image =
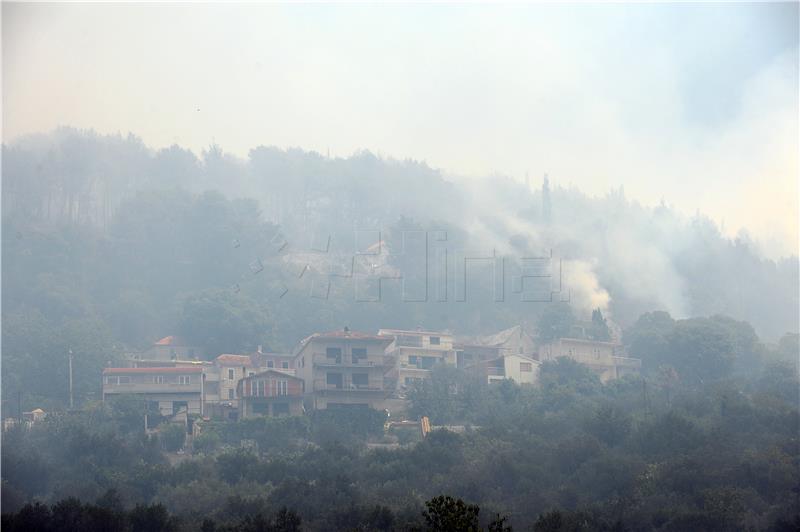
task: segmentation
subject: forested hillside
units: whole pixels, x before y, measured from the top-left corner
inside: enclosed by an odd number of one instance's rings
[[[368,152],[334,160],[313,152],[257,147],[242,161],[213,146],[198,156],[177,146],[155,152],[135,137],[103,136],[62,128],[50,134],[24,138],[3,148],[3,279],[4,409],[22,386],[29,395],[63,401],[67,350],[75,352],[78,395],[88,398],[97,391],[96,372],[106,361],[169,334],[182,333],[214,352],[251,350],[260,344],[285,351],[311,332],[351,326],[372,331],[380,326],[447,328],[464,335],[487,334],[521,322],[533,328],[546,303],[522,301],[514,285],[523,257],[552,256],[550,285],[562,288],[552,297],[569,300],[581,318],[596,307],[624,328],[645,312],[661,308],[678,317],[721,313],[750,322],[764,339],[774,340],[798,327],[798,258],[766,260],[745,236],[730,241],[702,214],[688,219],[664,205],[649,209],[625,198],[621,189],[599,199],[557,186],[527,188],[503,176],[477,182],[451,179],[421,163],[378,158]],[[505,256],[507,269],[501,302],[492,283],[491,264],[469,266],[463,298],[457,292],[458,271],[450,270],[445,291],[433,279],[435,253],[446,247],[451,267],[463,249],[477,257]],[[353,254],[378,241],[390,275],[380,283],[380,301],[359,297],[353,275]],[[403,296],[412,279],[428,291],[411,302]],[[409,235],[428,234],[422,245],[411,245]]]

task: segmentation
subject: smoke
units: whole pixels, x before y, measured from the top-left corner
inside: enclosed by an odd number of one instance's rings
[[[562,275],[563,283],[569,291],[571,306],[581,314],[587,314],[598,307],[604,314],[609,315],[610,294],[602,287],[594,270],[596,259],[592,261],[586,260],[568,260],[562,262]]]

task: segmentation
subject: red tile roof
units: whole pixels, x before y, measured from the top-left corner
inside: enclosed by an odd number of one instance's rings
[[[204,368],[198,367],[146,367],[144,368],[140,367],[138,368],[104,368],[103,374],[149,374],[172,373],[186,374],[187,373],[202,373]]]
[[[251,357],[247,355],[225,354],[221,354],[215,359],[219,364],[230,365],[242,365],[249,366],[253,365]]]
[[[168,345],[173,346],[188,346],[189,344],[182,338],[178,336],[167,336],[155,342],[155,345],[166,346]]]

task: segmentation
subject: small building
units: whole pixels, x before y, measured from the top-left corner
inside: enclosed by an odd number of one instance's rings
[[[532,336],[526,332],[520,324],[491,335],[479,337],[474,343],[479,345],[496,348],[502,351],[502,355],[516,354],[525,355],[533,358],[537,358],[537,347],[536,342]]]
[[[204,376],[202,367],[139,367],[137,368],[104,368],[103,373],[103,399],[124,395],[135,395],[156,406],[162,415],[174,415],[184,411],[189,414],[204,414]]]
[[[295,353],[294,364],[297,376],[304,380],[304,395],[306,406],[314,409],[362,407],[377,409],[385,409],[385,400],[392,391],[385,383],[384,376],[394,365],[393,360],[384,353],[387,346],[392,342],[391,338],[354,331],[345,328],[344,330],[313,334],[302,341]]]
[[[237,392],[240,417],[244,419],[260,416],[271,417],[298,415],[303,413],[303,379],[272,369],[246,377],[240,380],[237,385]]]
[[[490,385],[498,383],[506,379],[512,380],[518,384],[523,384],[534,385],[539,383],[539,376],[540,362],[529,356],[516,354],[511,354],[493,359],[480,362],[468,368],[483,382]]]

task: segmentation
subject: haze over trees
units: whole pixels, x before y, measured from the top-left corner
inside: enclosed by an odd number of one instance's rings
[[[65,128],[3,146],[3,317],[2,414],[15,418],[18,409],[45,408],[51,415],[30,430],[15,429],[3,434],[2,477],[4,528],[19,529],[70,522],[122,530],[245,530],[338,529],[369,530],[469,528],[559,530],[787,530],[798,524],[798,258],[766,259],[745,235],[729,240],[701,213],[688,219],[667,206],[644,207],[615,190],[599,199],[553,184],[533,190],[502,176],[478,183],[452,179],[420,162],[383,159],[367,152],[333,160],[316,153],[259,146],[241,160],[212,145],[199,156],[176,145],[156,152],[132,136],[106,136]],[[179,334],[208,349],[207,357],[264,348],[286,352],[309,333],[349,326],[367,331],[385,327],[448,329],[467,336],[491,333],[521,323],[546,341],[569,335],[577,325],[594,340],[621,339],[630,355],[643,359],[642,375],[602,384],[587,368],[565,358],[543,365],[540,388],[524,387],[508,382],[489,389],[455,368],[441,368],[409,393],[411,414],[429,416],[435,425],[464,425],[464,434],[436,431],[397,450],[372,449],[367,445],[383,439],[384,414],[320,412],[294,418],[213,424],[193,443],[196,454],[173,466],[162,452],[181,448],[180,434],[145,437],[143,406],[129,402],[99,403],[101,369],[169,334]],[[572,274],[550,302],[521,301],[525,258],[547,256],[550,249]],[[471,251],[482,261],[467,271],[463,301],[450,276],[443,299],[435,276],[418,266],[444,247]],[[379,300],[359,296],[353,281],[359,257],[382,275]],[[501,300],[492,271],[493,250],[507,259]],[[76,411],[68,412],[67,356],[74,357]]]

